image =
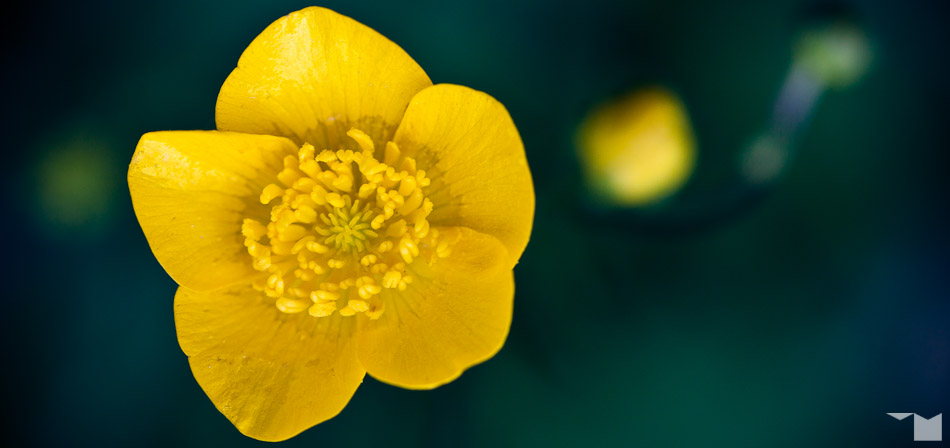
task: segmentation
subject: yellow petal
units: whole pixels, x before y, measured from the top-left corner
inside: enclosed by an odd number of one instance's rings
[[[507,263],[508,255],[504,246],[496,238],[461,227],[461,237],[448,258],[440,259],[430,268],[419,260],[409,267],[415,281],[405,290],[384,289],[381,294],[386,308],[378,320],[362,320],[359,332],[359,359],[370,375],[381,381],[406,388],[419,389],[433,388],[454,380],[466,369],[490,358],[503,346],[511,323],[514,288],[512,272]]]
[[[267,223],[267,210],[257,201],[262,188],[275,180],[275,175],[281,168],[281,157],[296,150],[296,146],[286,138],[211,131],[170,131],[145,134],[139,142],[129,167],[128,179],[133,205],[140,224],[156,258],[176,282],[197,290],[208,290],[245,279],[255,274],[241,234],[241,225],[244,218],[260,216]]]
[[[357,359],[352,335],[355,325],[352,320],[338,317],[315,319],[306,314],[290,314],[279,312],[272,302],[251,288],[240,286],[209,292],[197,292],[180,286],[175,299],[175,318],[179,342],[187,355],[194,376],[217,408],[244,434],[259,440],[278,441],[287,439],[339,413],[349,401],[365,374]]]
[[[216,117],[218,129],[260,134],[281,135],[301,143],[308,142],[318,147],[337,148],[341,142],[350,143],[345,134],[352,126],[366,132],[380,148],[392,135],[413,95],[432,83],[424,72],[403,49],[367,26],[324,8],[310,7],[280,18],[264,30],[243,53],[236,68],[225,81],[217,100]]]
[[[428,193],[435,206],[429,220],[434,225],[467,227],[500,239],[508,249],[510,267],[516,263],[528,242],[532,226],[535,200],[531,178],[520,136],[504,106],[487,94],[457,85],[440,84],[427,88],[414,97],[395,136],[399,148],[414,156],[433,180]]]

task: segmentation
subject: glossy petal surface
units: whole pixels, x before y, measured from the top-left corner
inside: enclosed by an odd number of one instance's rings
[[[283,156],[297,149],[292,142],[285,138],[213,131],[166,131],[146,134],[141,138],[129,167],[128,180],[135,212],[151,248],[159,262],[177,283],[198,290],[208,290],[240,281],[248,280],[258,273],[251,268],[251,260],[244,246],[241,231],[242,220],[249,216],[266,216],[266,209],[260,207],[258,199],[262,187],[274,181]]]
[[[352,126],[363,130],[380,145],[391,137],[413,95],[432,84],[426,74],[407,53],[394,43],[365,25],[324,8],[310,7],[278,19],[261,33],[247,48],[220,91],[216,109],[217,129],[259,134],[282,135],[300,144],[308,142],[320,148],[334,148],[347,141],[345,134]]]
[[[428,193],[436,206],[430,218],[434,225],[466,227],[499,238],[508,250],[509,268],[514,266],[527,244],[531,232],[534,210],[534,191],[521,139],[507,111],[503,105],[487,94],[457,85],[441,84],[427,88],[414,97],[394,138],[401,149],[414,156],[429,173],[433,183]]]
[[[514,288],[512,272],[508,264],[508,251],[496,238],[467,229],[459,229],[461,233],[450,257],[438,260],[431,268],[421,261],[409,266],[416,279],[405,291],[386,290],[387,308],[378,320],[363,320],[359,333],[359,359],[370,374],[381,381],[408,388],[421,389],[432,388],[456,379],[465,369],[490,358],[503,346],[511,323]]]
[[[339,318],[314,319],[304,314],[288,314],[279,312],[272,303],[250,287],[239,286],[203,293],[180,287],[175,299],[175,318],[179,341],[197,380],[217,408],[244,434],[260,440],[271,441],[284,440],[336,415],[344,408],[361,382],[365,372],[357,360],[353,337],[355,321]]]

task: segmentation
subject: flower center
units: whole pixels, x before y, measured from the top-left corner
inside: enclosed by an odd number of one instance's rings
[[[355,253],[365,250],[367,238],[375,238],[379,235],[373,230],[370,219],[373,215],[372,211],[368,210],[370,203],[360,209],[359,199],[351,207],[336,208],[332,213],[321,215],[321,219],[328,228],[324,227],[318,230],[322,235],[329,234],[324,241],[327,244],[332,244],[341,251]],[[348,196],[345,197],[347,205],[351,202]]]
[[[304,144],[296,155],[285,156],[283,169],[277,176],[283,187],[272,183],[263,189],[260,198],[262,204],[276,203],[271,208],[270,221],[265,224],[250,218],[244,220],[242,230],[255,269],[269,274],[256,281],[253,286],[275,300],[278,309],[289,314],[307,310],[314,317],[326,317],[336,312],[345,317],[362,312],[372,319],[378,318],[385,308],[384,289],[404,290],[414,280],[407,267],[417,258],[429,263],[449,255],[452,236],[431,228],[427,219],[434,206],[422,191],[431,183],[424,170],[417,169],[415,159],[402,155],[394,141],[386,144],[382,163],[375,158],[373,140],[360,130],[352,129],[347,134],[359,145],[361,152],[343,149],[335,151],[325,150],[316,155],[313,145]]]

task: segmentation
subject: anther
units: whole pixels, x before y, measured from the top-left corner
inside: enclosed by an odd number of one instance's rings
[[[328,148],[319,151],[310,144],[302,145],[296,155],[287,155],[277,176],[282,185],[270,184],[263,188],[259,200],[271,206],[270,219],[266,224],[253,219],[243,220],[241,227],[244,244],[253,261],[253,268],[266,274],[253,282],[254,287],[273,299],[279,311],[297,314],[305,310],[313,317],[365,315],[369,319],[379,318],[389,297],[381,294],[383,289],[404,291],[413,279],[406,271],[410,263],[431,263],[449,253],[454,242],[451,237],[444,240],[428,221],[433,205],[423,189],[431,183],[423,170],[417,170],[416,160],[403,154],[394,142],[386,142],[381,162],[374,157],[375,144],[369,135],[356,128],[346,133],[360,149]]]
[[[283,189],[278,186],[274,184],[269,184],[271,185],[266,186],[262,192],[260,198],[260,202],[263,204],[267,204],[274,199],[283,195]]]

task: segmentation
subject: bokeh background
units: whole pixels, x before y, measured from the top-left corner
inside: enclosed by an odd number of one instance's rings
[[[726,3],[699,1],[424,0],[420,1],[327,1],[323,5],[365,23],[401,45],[436,81],[466,85],[492,94],[507,106],[522,134],[538,197],[533,238],[518,267],[514,323],[505,348],[494,358],[433,392],[408,391],[367,380],[341,415],[285,443],[289,446],[524,446],[765,447],[912,446],[912,423],[889,418],[885,412],[915,412],[927,416],[950,411],[950,241],[948,237],[948,12],[939,1],[857,1],[831,6],[819,2],[761,1]],[[172,301],[176,286],[153,258],[132,211],[125,176],[135,144],[143,132],[170,129],[213,129],[215,95],[246,45],[275,18],[308,5],[297,1],[40,2],[18,2],[4,14],[4,173],[3,342],[3,439],[24,446],[255,446],[218,413],[194,380],[175,336]],[[615,212],[594,206],[585,193],[573,141],[576,127],[592,104],[646,85],[664,85],[678,93],[688,108],[700,150],[695,174],[681,195],[658,211]],[[864,28],[872,44],[874,63],[861,82],[821,97],[783,178],[739,203],[728,198],[738,155],[767,123],[801,26],[829,11],[848,14]]]

